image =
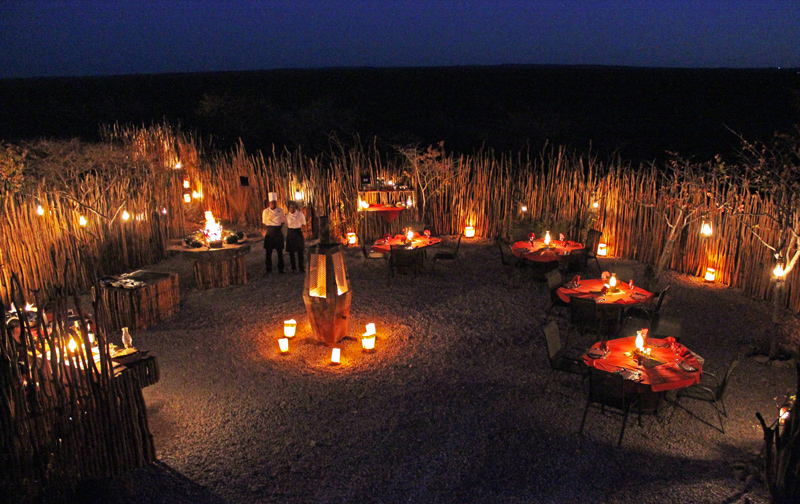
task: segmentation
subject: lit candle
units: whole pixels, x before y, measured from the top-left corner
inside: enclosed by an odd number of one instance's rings
[[[295,201],[302,201],[304,196],[302,191],[296,191],[295,194]]]
[[[544,244],[547,246],[549,246],[551,239],[549,231],[546,231],[546,233],[544,239]]]
[[[362,345],[363,349],[368,351],[374,349],[376,332],[374,323],[368,323],[366,326],[366,332],[362,336]]]
[[[359,206],[361,209],[365,209],[369,208],[369,203],[363,200],[359,200]]]
[[[70,339],[68,343],[68,350],[71,352],[75,352],[77,348],[77,343],[72,336]]]
[[[706,271],[704,279],[705,279],[705,281],[711,282],[715,281],[715,274],[716,270],[714,268],[708,267]]]
[[[163,209],[162,207],[162,214],[166,215],[167,214],[167,210],[165,206]]]
[[[600,256],[607,256],[608,251],[607,244],[603,243],[599,243],[601,244],[598,244],[597,255]]]
[[[464,236],[468,238],[471,238],[475,236],[475,229],[472,225],[468,225],[467,227],[466,225]]]
[[[778,263],[775,268],[774,267],[773,274],[778,278],[782,278],[786,273],[781,263]]]
[[[339,364],[340,362],[340,357],[341,353],[340,348],[333,348],[332,351],[331,358],[331,362],[334,364]]]
[[[644,344],[644,340],[641,331],[637,331],[637,335],[635,341],[635,345],[638,351],[639,350],[643,350]]]
[[[406,201],[406,205],[407,207],[411,207],[413,206],[413,202],[411,198],[409,196]]]
[[[84,217],[86,216],[81,215],[79,219],[79,222],[80,226],[86,226],[87,224],[87,219]]]
[[[521,208],[522,213],[527,212],[527,207],[526,205],[522,205]]]
[[[191,201],[191,194],[187,193],[186,192],[183,196],[184,202],[186,203],[190,203]]]
[[[357,237],[356,233],[352,232],[348,232],[347,235],[347,240],[349,245],[356,245],[357,243]]]
[[[124,212],[123,210],[122,217],[123,221],[127,221],[130,219],[130,215],[128,211],[126,209]]]
[[[705,222],[705,220],[702,224],[701,229],[701,233],[702,235],[707,237],[712,235],[713,231],[712,226],[710,222]]]
[[[296,332],[296,320],[292,319],[284,321],[284,336],[288,338],[294,337]]]
[[[599,208],[599,203],[596,201],[592,203],[592,207],[595,209]]]
[[[183,187],[187,189],[190,188],[190,181],[188,179],[184,179],[183,182]]]
[[[278,341],[281,353],[285,353],[288,352],[289,348],[289,339],[287,338],[280,338]]]
[[[617,284],[617,280],[614,272],[612,274],[609,280],[609,285],[611,288],[615,288]]]
[[[37,214],[37,215],[41,216],[44,214],[44,210],[42,206],[40,205],[38,205],[36,210]]]
[[[174,169],[181,169],[182,167],[182,163],[179,161],[175,164]]]
[[[413,230],[408,229],[407,235],[406,235],[409,241],[413,240],[414,234]]]

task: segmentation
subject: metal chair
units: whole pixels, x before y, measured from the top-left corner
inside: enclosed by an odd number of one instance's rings
[[[585,261],[583,267],[588,273],[588,263],[589,259],[594,259],[598,268],[598,272],[602,272],[597,255],[597,249],[602,237],[602,232],[598,230],[592,229],[588,231],[585,247],[586,252]]]
[[[625,313],[626,319],[638,319],[649,323],[648,327],[652,329],[657,322],[660,310],[667,292],[672,284],[668,284],[664,289],[656,294],[655,301],[649,305],[640,305],[629,308]]]
[[[588,372],[589,392],[580,427],[579,434],[583,437],[585,424],[589,409],[593,405],[599,407],[604,417],[607,409],[612,413],[623,417],[622,424],[618,440],[617,446],[621,445],[630,412],[633,406],[638,405],[639,397],[637,393],[626,390],[624,377],[618,373],[611,373],[589,367]]]
[[[439,250],[435,253],[433,258],[432,269],[435,270],[436,264],[438,260],[457,261],[460,247],[461,240],[463,235],[460,234],[457,241],[455,249],[445,249]]]
[[[546,325],[542,327],[542,332],[545,338],[548,350],[548,355],[550,368],[550,372],[544,384],[543,390],[546,390],[553,376],[556,371],[579,375],[583,378],[585,375],[585,365],[580,357],[583,352],[578,349],[569,349],[567,352],[562,345],[558,326],[555,321],[551,321]]]
[[[557,289],[563,285],[563,280],[561,274],[558,269],[549,271],[544,275],[547,282],[550,296],[551,305],[546,314],[545,321],[548,321],[550,315],[555,308],[563,308],[567,309],[570,307],[570,303],[564,301],[557,295]]]
[[[702,383],[697,384],[678,390],[675,397],[675,408],[680,407],[692,416],[700,420],[710,426],[716,429],[715,426],[701,419],[684,407],[680,406],[681,399],[690,399],[708,403],[712,405],[717,414],[720,425],[719,429],[721,433],[725,434],[723,417],[727,417],[727,413],[724,401],[726,389],[731,375],[734,370],[740,364],[738,356],[732,360],[729,364],[722,379],[718,379],[714,374],[707,372],[703,372],[702,379],[709,377],[714,381],[713,387]],[[670,419],[674,413],[675,409],[673,409]]]
[[[581,333],[588,331],[588,332],[599,333],[597,304],[593,298],[571,297],[569,304],[571,324]]]
[[[402,246],[391,246],[389,257],[389,283],[395,275],[395,271],[410,271],[412,275],[412,283],[421,269],[422,257],[419,249],[409,249]]]
[[[362,263],[362,272],[369,260],[373,260],[380,259],[387,263],[388,255],[385,253],[376,251],[371,248],[368,250],[366,246],[365,242],[362,236],[359,236],[358,239],[361,244],[362,256],[363,256]]]

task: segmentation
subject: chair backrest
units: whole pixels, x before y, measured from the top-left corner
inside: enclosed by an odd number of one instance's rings
[[[573,324],[581,328],[596,330],[597,328],[597,304],[593,298],[588,298],[572,297],[570,300],[570,308],[571,320]]]
[[[358,236],[358,239],[361,245],[362,253],[365,258],[369,255],[368,251],[366,247],[366,244],[362,236]]]
[[[415,221],[413,222],[408,223],[407,227],[411,230],[417,233],[421,233],[424,231],[425,227],[423,222]]]
[[[551,321],[541,329],[545,337],[548,349],[548,355],[551,362],[562,349],[559,330],[557,323],[555,321]]]
[[[510,247],[503,239],[498,236],[495,240],[499,250],[500,254],[501,261],[504,266],[508,266],[513,264],[510,258],[512,254]]]
[[[664,298],[671,285],[672,284],[668,284],[658,295],[655,306],[654,313],[658,314],[660,310],[663,303]]]
[[[458,255],[459,250],[462,237],[463,237],[463,234],[459,234],[459,235],[456,247],[453,254],[454,257],[457,257]]]
[[[613,339],[619,332],[624,310],[624,306],[619,304],[600,303],[596,305],[599,331],[603,336],[607,337],[612,336],[608,339]]]
[[[720,382],[715,394],[717,400],[721,400],[724,395],[729,379],[731,374],[734,370],[739,365],[739,361],[738,357],[731,361],[721,381]]]
[[[554,269],[545,273],[545,278],[547,282],[548,287],[551,291],[555,290],[563,284],[562,276],[558,269]]]
[[[588,398],[589,402],[625,411],[635,396],[634,394],[626,394],[623,375],[616,373],[612,373],[591,367],[588,367],[589,396]]]
[[[614,272],[618,282],[622,282],[627,283],[634,277],[633,269],[629,266],[625,265],[619,265],[614,267]]]
[[[595,256],[597,251],[598,246],[602,237],[602,232],[598,230],[592,229],[588,231],[587,238],[585,246],[587,253],[591,256]]]
[[[413,249],[408,249],[402,246],[396,246],[392,245],[390,249],[390,262],[392,266],[401,268],[406,267],[412,267],[416,268],[418,259],[418,251]]]

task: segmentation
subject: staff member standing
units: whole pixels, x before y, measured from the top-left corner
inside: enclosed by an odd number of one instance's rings
[[[272,251],[277,249],[278,255],[278,260],[277,264],[279,273],[284,273],[285,266],[283,253],[284,245],[284,240],[282,232],[282,226],[286,219],[283,209],[277,206],[277,193],[269,192],[268,206],[262,211],[262,222],[267,229],[264,241],[264,247],[266,250],[266,273],[269,274],[272,270]]]
[[[305,272],[304,261],[304,252],[305,240],[303,235],[302,228],[306,223],[305,215],[298,210],[296,202],[292,201],[288,203],[289,212],[286,216],[288,231],[286,241],[286,249],[289,255],[291,266],[293,272],[297,270],[298,262],[300,273]]]

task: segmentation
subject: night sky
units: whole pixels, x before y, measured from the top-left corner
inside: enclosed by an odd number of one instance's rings
[[[390,67],[519,64],[612,65],[660,67],[800,67],[800,2],[796,0],[583,0],[554,1],[468,0],[294,0],[280,1],[188,0],[154,1],[110,0],[84,1],[0,0],[0,78],[17,77],[103,75],[361,66]]]

